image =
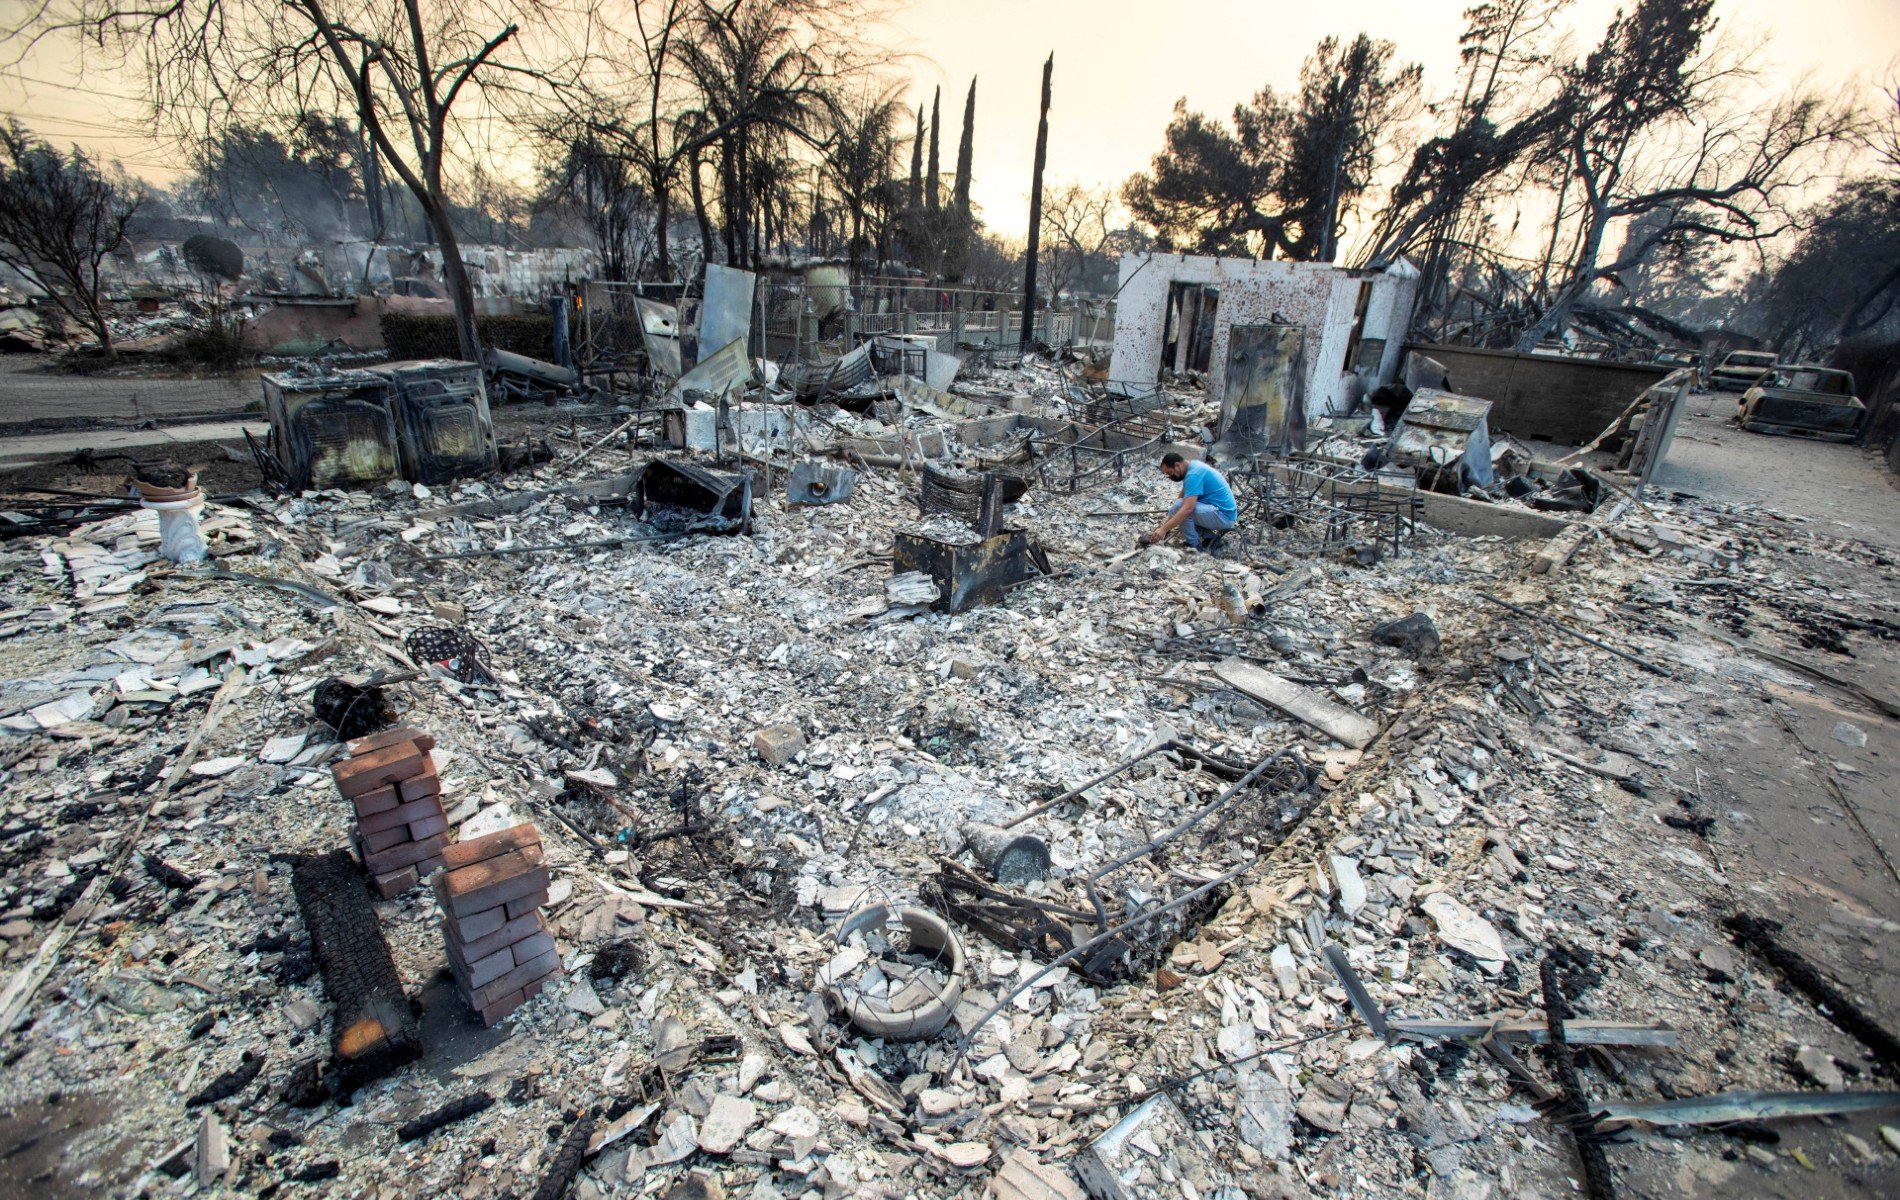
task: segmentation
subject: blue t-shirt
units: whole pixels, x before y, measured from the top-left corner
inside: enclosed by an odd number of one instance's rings
[[[1238,519],[1235,501],[1227,482],[1216,470],[1201,461],[1189,462],[1183,481],[1183,494],[1186,498],[1203,500],[1219,511],[1225,519],[1232,521]]]

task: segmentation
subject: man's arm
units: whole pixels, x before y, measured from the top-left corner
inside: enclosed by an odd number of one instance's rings
[[[1195,501],[1186,496],[1184,488],[1181,500],[1170,515],[1158,526],[1144,537],[1148,545],[1156,544],[1164,540],[1189,519],[1194,509]]]

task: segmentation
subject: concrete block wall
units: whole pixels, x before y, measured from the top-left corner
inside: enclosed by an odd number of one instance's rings
[[[1672,369],[1663,365],[1627,364],[1437,344],[1409,344],[1406,350],[1426,355],[1446,365],[1454,392],[1491,401],[1490,428],[1524,438],[1580,445],[1601,433],[1643,392],[1663,379]]]

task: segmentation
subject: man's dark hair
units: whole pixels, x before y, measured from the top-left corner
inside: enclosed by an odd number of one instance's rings
[[[1174,452],[1169,452],[1162,457],[1160,464],[1163,467],[1170,467],[1184,462],[1185,460],[1181,454]]]

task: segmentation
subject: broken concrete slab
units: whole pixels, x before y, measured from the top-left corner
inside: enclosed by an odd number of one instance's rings
[[[1084,1200],[1085,1192],[1065,1167],[1055,1164],[1041,1162],[1028,1148],[1014,1149],[988,1183],[990,1200]]]
[[[1439,941],[1446,946],[1469,954],[1488,971],[1500,970],[1506,957],[1501,936],[1494,926],[1450,895],[1440,892],[1424,898],[1419,907],[1435,924]]]
[[[1303,686],[1240,660],[1229,658],[1215,664],[1214,671],[1219,678],[1242,693],[1298,718],[1350,748],[1362,749],[1378,735],[1378,726],[1362,715]]]
[[[758,1119],[757,1106],[750,1100],[721,1093],[713,1099],[710,1109],[699,1122],[697,1140],[699,1148],[707,1153],[721,1155],[730,1153],[751,1129]]]
[[[805,734],[798,726],[789,724],[778,724],[758,730],[752,736],[753,751],[764,761],[774,766],[784,766],[791,762],[806,746]]]
[[[1220,1185],[1218,1174],[1182,1113],[1166,1094],[1156,1094],[1133,1110],[1076,1156],[1075,1170],[1094,1200],[1143,1200],[1181,1193],[1183,1183],[1205,1194]]]

